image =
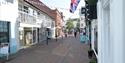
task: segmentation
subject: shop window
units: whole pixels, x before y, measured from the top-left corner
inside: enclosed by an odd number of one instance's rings
[[[3,43],[8,43],[9,41],[9,27],[10,23],[9,22],[1,21],[0,22],[0,44]]]

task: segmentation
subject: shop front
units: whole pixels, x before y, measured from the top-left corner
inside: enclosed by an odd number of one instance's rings
[[[20,27],[20,32],[19,30],[20,34],[19,32],[20,40],[19,39],[20,43],[20,49],[25,48],[26,48],[37,43],[37,33],[38,35],[37,30],[39,30],[35,27]]]
[[[10,50],[10,45],[9,47],[10,42],[9,38],[10,40],[10,31],[9,33],[10,30],[9,25],[10,27],[10,22],[2,21],[0,21],[0,57],[2,57],[4,53],[5,56],[5,54],[9,54]]]

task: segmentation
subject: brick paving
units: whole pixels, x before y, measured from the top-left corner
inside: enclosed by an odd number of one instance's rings
[[[56,43],[56,40],[49,40],[49,44],[47,46],[45,42],[42,42],[35,45],[26,49],[20,51],[15,55],[16,56],[5,63],[89,63],[88,55],[87,54],[88,46],[85,44],[79,42],[79,37],[77,38],[70,36],[71,37],[58,39]]]

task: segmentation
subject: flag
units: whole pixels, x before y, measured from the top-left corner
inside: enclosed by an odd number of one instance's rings
[[[70,12],[73,13],[75,12],[76,8],[77,8],[75,4],[71,3]]]
[[[77,0],[71,0],[71,3],[77,4]]]
[[[80,1],[81,0],[77,0],[78,4]]]
[[[70,8],[70,12],[73,13],[74,13],[77,8],[78,4],[79,4],[80,0],[71,0]]]

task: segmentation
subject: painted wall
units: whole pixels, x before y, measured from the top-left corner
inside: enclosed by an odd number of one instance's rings
[[[123,53],[125,52],[124,47],[124,22],[125,24],[124,19],[124,6],[123,2],[124,4],[125,2],[122,1],[124,0],[106,0],[106,2],[103,1],[105,0],[101,1],[103,0],[99,0],[98,3],[98,42],[99,40],[98,45],[98,52],[99,50],[98,57],[98,63],[125,63],[124,58],[125,54]]]
[[[123,15],[124,12],[123,7],[124,9],[124,4],[125,2],[122,2],[125,0],[117,0],[119,1],[115,0],[112,0],[110,3],[110,14],[111,20],[110,18],[111,22],[111,30],[112,28],[111,32],[113,33],[112,36],[112,41],[111,41],[113,45],[112,47],[113,49],[112,54],[113,52],[112,59],[112,63],[125,63],[124,60],[124,47],[125,49],[124,45],[124,41],[125,43],[124,38],[124,30],[123,32],[124,28],[124,20],[125,22],[124,17],[124,13]]]
[[[85,23],[85,17],[86,16],[82,15],[80,17],[80,28],[85,28],[86,24]]]
[[[95,50],[96,45],[95,44],[96,38],[97,38],[95,34],[97,30],[97,20],[95,19],[93,19],[91,23],[91,39],[92,49],[94,50],[94,54],[95,52],[97,59],[98,57],[97,52]]]
[[[103,56],[102,53],[102,45],[103,45],[101,41],[102,41],[102,31],[101,33],[102,29],[102,8],[101,1],[99,0],[97,4],[97,15],[98,19],[97,17],[98,25],[98,53],[99,51],[98,56],[98,63],[102,63],[103,58],[101,57]]]

